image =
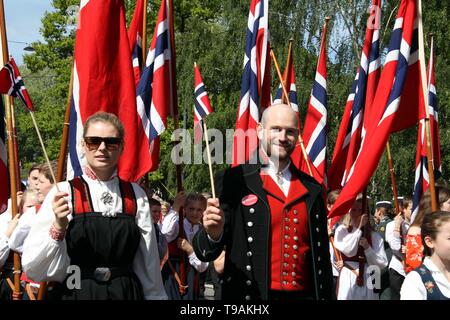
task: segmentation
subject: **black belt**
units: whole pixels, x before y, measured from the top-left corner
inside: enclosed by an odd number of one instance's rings
[[[131,266],[123,266],[119,267],[108,267],[86,268],[81,268],[81,279],[91,279],[95,280],[99,282],[107,282],[115,278],[122,276],[130,276],[134,274],[133,270],[132,270]]]

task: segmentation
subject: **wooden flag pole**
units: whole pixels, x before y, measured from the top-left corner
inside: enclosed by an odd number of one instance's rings
[[[54,182],[53,183],[53,184],[56,188],[59,193],[60,191],[58,187],[56,178],[53,170],[47,153],[43,141],[41,134],[36,121],[35,119],[34,112],[30,112],[31,117],[38,136],[39,141],[44,154],[45,159],[50,171],[52,177]]]
[[[12,97],[5,95],[5,109],[8,138],[8,163],[10,179],[11,214],[13,219],[18,213],[17,198],[18,172],[19,174],[18,162],[15,153],[14,129],[14,120],[12,116]],[[0,32],[2,51],[2,59],[3,64],[7,64],[9,56],[7,43],[7,39],[5,19],[4,4],[3,0],[0,0]],[[20,283],[21,266],[20,255],[16,252],[14,252],[14,287],[12,296],[14,300],[22,300],[22,295]]]
[[[141,69],[143,70],[146,64],[147,50],[147,14],[148,0],[143,0],[143,20],[142,39],[142,64]]]
[[[289,81],[288,76],[290,72],[290,68],[289,67],[291,63],[292,57],[292,44],[294,40],[291,38],[290,40],[289,38],[288,52],[288,56],[287,58],[285,70],[283,76],[283,82],[282,87],[286,88],[287,84],[287,81]],[[282,93],[282,97],[281,101],[284,103],[287,103],[288,98],[285,94],[285,90],[283,90]]]
[[[64,169],[66,164],[67,155],[68,141],[70,125],[70,119],[71,105],[73,86],[74,63],[72,63],[72,68],[66,104],[66,108],[63,128],[62,137],[60,148],[58,162],[58,166],[56,178],[55,182],[59,182],[63,180],[64,173]]]
[[[64,122],[61,142],[59,154],[57,171],[56,175],[55,184],[63,180],[64,174],[64,169],[66,166],[67,153],[69,132],[70,126],[70,119],[71,105],[73,85],[74,64],[72,63],[71,75],[69,85]],[[47,282],[40,282],[39,285],[37,300],[44,300],[47,286]],[[52,167],[48,161],[47,163],[51,171],[52,176],[54,176],[52,169]],[[35,125],[36,131],[39,132],[37,125]],[[48,157],[46,154],[45,148],[43,149],[47,159]],[[32,119],[34,119],[34,116],[32,112]],[[41,133],[38,133],[39,138]],[[41,142],[41,147],[43,144]],[[35,120],[32,121],[35,123]]]
[[[170,72],[171,76],[170,87],[171,110],[170,111],[174,121],[175,140],[174,143],[178,143],[180,139],[178,129],[179,129],[178,108],[178,103],[176,83],[176,54],[175,47],[174,24],[173,0],[169,0],[169,18],[170,40],[170,48],[172,56],[170,67]],[[180,164],[176,164],[176,169],[177,191],[179,192],[183,190],[182,173],[182,169]]]
[[[400,209],[398,199],[398,194],[396,180],[395,171],[393,163],[393,160],[390,148],[390,144],[387,140],[386,147],[386,152],[388,160],[389,169],[392,187],[393,194],[394,200],[394,206],[396,211],[396,215],[400,214]]]
[[[422,11],[422,0],[417,0],[418,31],[419,43],[419,60],[421,77],[424,105],[427,117],[426,116],[425,123],[426,139],[428,164],[429,184],[431,199],[432,212],[439,210],[435,186],[434,166],[433,159],[433,152],[431,142],[430,116],[429,114],[428,105],[429,87],[427,88],[426,70],[424,40],[423,26]]]
[[[281,84],[284,96],[286,97],[287,105],[292,109],[291,104],[287,92],[283,78],[281,74],[277,60],[274,53],[273,48],[271,48],[270,51],[271,56],[274,63],[275,68]],[[298,137],[298,138],[304,159],[307,165],[308,171],[311,177],[313,175],[308,158],[304,144],[301,132],[301,127],[299,122],[299,124],[300,131]]]
[[[215,199],[216,197],[214,181],[212,166],[211,153],[210,155],[209,141],[206,123],[205,119],[201,120],[203,122],[203,126],[207,151],[208,162],[210,178],[212,193],[212,198]]]

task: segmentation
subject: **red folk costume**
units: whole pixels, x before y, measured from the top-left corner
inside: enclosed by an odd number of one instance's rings
[[[292,176],[290,183],[289,191],[287,197],[272,178],[266,174],[261,174],[264,189],[267,193],[267,197],[270,208],[272,232],[270,241],[271,263],[270,288],[274,290],[296,291],[295,290],[307,291],[311,290],[309,264],[305,258],[310,250],[307,211],[306,205],[304,201],[300,201],[303,195],[307,194],[307,190],[296,176]]]

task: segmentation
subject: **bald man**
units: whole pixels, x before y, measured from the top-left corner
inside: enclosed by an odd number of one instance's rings
[[[216,188],[220,198],[208,199],[208,205],[203,215],[203,228],[193,239],[194,249],[198,258],[205,261],[214,261],[225,248],[226,253],[223,277],[222,292],[223,299],[261,300],[273,300],[300,299],[313,300],[332,299],[332,277],[329,253],[326,217],[321,186],[311,177],[296,169],[290,159],[299,135],[296,113],[285,104],[271,106],[265,110],[257,127],[257,133],[260,145],[260,164],[243,164],[220,173],[216,179]]]

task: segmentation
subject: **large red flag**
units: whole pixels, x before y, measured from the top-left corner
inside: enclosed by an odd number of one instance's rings
[[[119,160],[118,173],[121,179],[135,181],[149,171],[150,165],[149,145],[137,112],[134,79],[124,11],[122,0],[88,0],[81,3],[79,18],[79,24],[76,36],[74,60],[74,79],[69,138],[70,161],[69,165],[73,170],[73,175],[77,176],[82,174],[84,162],[80,147],[80,143],[82,136],[82,127],[86,118],[99,111],[103,111],[116,114],[122,122],[125,128],[125,136],[124,151]]]
[[[373,0],[371,8],[371,18],[368,22],[359,68],[349,96],[339,130],[330,167],[328,171],[328,184],[331,190],[339,189],[346,183],[352,167],[360,149],[364,134],[367,124],[370,119],[364,119],[365,110],[370,110],[378,83],[380,71],[379,38],[380,4],[381,0]]]
[[[346,214],[352,206],[357,195],[365,187],[376,168],[383,152],[390,133],[404,129],[416,124],[424,107],[418,56],[418,30],[415,24],[417,16],[416,0],[402,0],[399,9],[384,67],[373,103],[373,107],[370,113],[372,123],[368,124],[367,133],[358,157],[350,173],[348,181],[330,212],[329,217],[338,217]]]

